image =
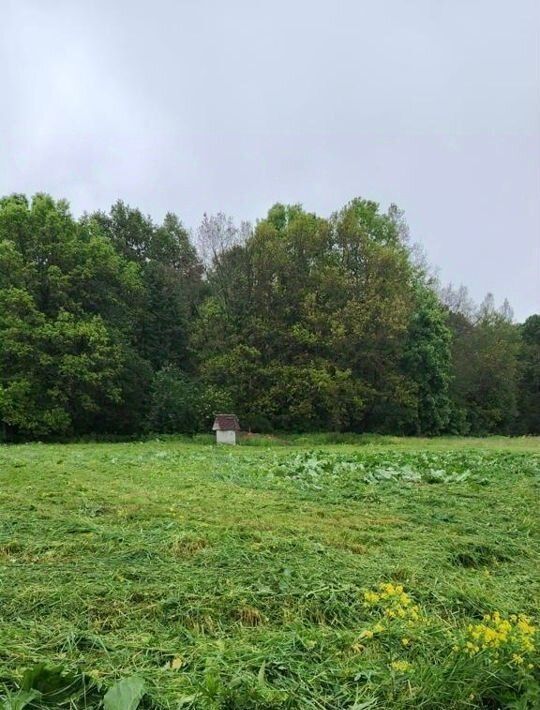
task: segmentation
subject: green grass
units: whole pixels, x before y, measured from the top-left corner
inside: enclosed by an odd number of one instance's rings
[[[540,463],[540,439],[413,439],[319,436],[255,437],[235,448],[210,446],[207,439],[149,441],[138,443],[0,446],[0,694],[16,690],[24,670],[41,661],[83,675],[106,687],[133,673],[145,678],[147,692],[142,706],[157,708],[534,708],[539,701],[534,652],[521,649],[515,634],[499,647],[466,654],[467,626],[482,623],[484,613],[523,614],[538,621],[538,502]],[[388,582],[402,586],[418,609],[419,619],[387,617],[384,599],[366,607],[364,593]],[[98,706],[72,699],[72,708]]]

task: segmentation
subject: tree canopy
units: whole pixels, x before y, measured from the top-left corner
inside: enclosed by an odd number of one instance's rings
[[[32,198],[16,194],[0,199],[0,417],[4,439],[42,438],[88,434],[138,434],[145,431],[190,432],[206,429],[217,410],[231,409],[238,414],[244,427],[260,431],[297,430],[371,431],[401,434],[480,433],[540,433],[540,315],[531,316],[523,325],[514,325],[508,305],[496,310],[491,296],[476,309],[464,290],[440,289],[426,266],[417,259],[402,212],[393,205],[384,213],[375,202],[356,198],[328,218],[307,212],[299,205],[275,204],[255,226],[239,225],[224,215],[205,216],[197,232],[197,248],[178,216],[168,213],[160,224],[119,200],[109,211],[73,217],[66,202],[39,193]]]

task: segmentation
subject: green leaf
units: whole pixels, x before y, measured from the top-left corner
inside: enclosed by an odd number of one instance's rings
[[[72,697],[82,690],[84,683],[84,679],[82,675],[76,675],[69,672],[65,672],[61,666],[49,667],[42,663],[25,671],[22,679],[21,686],[22,690],[29,691],[38,691],[41,696],[42,703],[46,705],[57,705],[67,699]]]
[[[142,678],[136,676],[132,676],[118,682],[110,688],[104,697],[104,710],[136,710],[145,692],[145,684]]]
[[[259,684],[264,685],[265,683],[266,662],[264,661],[263,661],[258,672],[258,680]]]
[[[41,695],[39,691],[33,689],[31,690],[21,690],[13,694],[9,694],[4,700],[0,706],[1,710],[22,710],[30,704],[30,703]]]

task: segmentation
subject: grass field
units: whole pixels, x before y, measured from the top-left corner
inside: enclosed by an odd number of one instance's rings
[[[203,439],[194,443],[173,439],[140,443],[0,446],[0,692],[5,708],[22,708],[23,672],[39,663],[61,667],[66,682],[65,703],[72,708],[99,707],[105,689],[118,680],[136,675],[145,680],[142,708],[540,708],[538,685],[538,511],[540,444],[539,439],[419,440],[343,437],[339,445],[330,437],[295,437],[290,445],[278,440],[249,440],[246,446],[216,448]],[[60,696],[43,694],[27,707],[60,705]]]

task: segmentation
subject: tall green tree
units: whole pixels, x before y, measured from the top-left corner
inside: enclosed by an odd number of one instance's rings
[[[519,418],[515,428],[521,433],[540,434],[540,315],[536,314],[529,317],[520,328],[521,342],[519,357],[519,378],[518,401]]]
[[[449,333],[444,324],[443,312],[412,261],[402,221],[394,211],[384,215],[375,203],[357,199],[328,220],[306,212],[298,205],[275,205],[244,241],[218,240],[208,274],[209,297],[200,311],[200,318],[194,332],[194,346],[201,359],[201,370],[205,380],[228,390],[245,422],[264,415],[276,428],[312,429],[403,430],[435,433],[443,429],[448,416]]]
[[[157,371],[168,363],[189,371],[192,365],[189,349],[190,328],[202,293],[202,265],[184,227],[176,215],[168,213],[160,226],[138,211],[118,201],[108,213],[95,213],[89,221],[97,223],[120,255],[140,270],[143,287],[140,298],[133,303],[134,324],[133,333],[136,351]]]
[[[433,289],[419,279],[416,291],[416,303],[409,325],[403,352],[403,373],[414,389],[410,408],[406,407],[402,417],[396,421],[396,430],[409,434],[423,434],[436,435],[447,431],[450,423],[452,406],[449,392],[451,377],[451,332],[447,324],[447,316]]]
[[[517,413],[518,358],[519,348],[519,330],[512,322],[508,308],[496,310],[492,295],[490,293],[478,309],[451,313],[449,319],[453,333],[451,394],[453,402],[455,427],[459,433],[485,434],[490,433],[507,433],[512,430]]]
[[[80,223],[73,219],[65,202],[55,201],[47,195],[37,195],[30,201],[22,196],[17,195],[0,200],[0,416],[6,433],[37,436],[94,430],[101,415],[121,403],[122,389],[118,382],[128,347],[127,336],[131,327],[129,302],[138,296],[142,287],[137,267],[118,256],[112,245],[93,223]]]

